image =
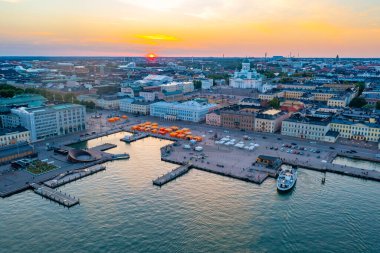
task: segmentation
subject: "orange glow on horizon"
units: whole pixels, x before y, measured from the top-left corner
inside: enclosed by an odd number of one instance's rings
[[[103,0],[77,1],[75,8],[66,0],[45,1],[41,0],[0,0],[0,56],[6,55],[111,56],[145,56],[148,61],[158,58],[155,52],[167,56],[241,56],[288,55],[290,51],[303,57],[333,57],[338,54],[345,57],[380,57],[380,24],[378,16],[380,5],[374,0],[350,1],[335,0],[323,1],[293,0],[270,0],[266,1],[228,0],[203,1],[197,0],[117,0],[107,1]]]
[[[158,56],[154,53],[149,53],[147,56],[148,59],[151,60],[155,60],[157,57]]]

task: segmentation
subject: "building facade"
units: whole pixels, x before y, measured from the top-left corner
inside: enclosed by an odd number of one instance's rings
[[[214,112],[213,112],[206,114],[206,124],[213,126],[221,126],[221,117],[220,112],[216,111]]]
[[[149,102],[145,102],[136,101],[129,103],[125,103],[121,104],[120,110],[129,113],[143,115],[149,115],[150,113],[150,107],[151,103]]]
[[[30,131],[23,127],[18,127],[14,128],[0,129],[0,146],[6,146],[14,144],[21,142],[25,142],[29,143],[30,141]]]
[[[335,131],[340,133],[340,137],[349,139],[362,140],[377,142],[380,140],[380,124],[376,123],[354,122],[352,121],[341,119],[333,119],[330,125],[331,130]]]
[[[290,113],[272,109],[271,110],[267,110],[259,113],[256,115],[255,124],[255,131],[261,132],[265,132],[274,133],[281,130],[281,127],[282,121],[290,117]]]
[[[151,104],[150,108],[150,112],[151,116],[159,117],[170,120],[182,120],[186,121],[199,122],[205,120],[206,114],[215,109],[216,109],[216,105],[214,104],[199,103],[195,101],[188,101],[183,103],[173,102],[159,102]]]
[[[20,120],[19,116],[9,113],[11,114],[6,114],[0,115],[0,128],[12,128],[16,127],[20,125]]]
[[[221,126],[228,128],[242,129],[245,130],[254,131],[255,129],[255,114],[254,112],[244,111],[226,110],[222,110],[224,111],[221,111]]]
[[[20,124],[30,131],[31,141],[34,141],[50,137],[63,135],[80,131],[84,131],[86,128],[86,118],[85,120],[86,111],[85,107],[81,105],[71,104],[63,104],[59,105],[31,108],[22,108],[12,109],[12,112],[20,117]]]
[[[306,139],[321,141],[325,141],[325,137],[327,133],[330,129],[329,123],[330,123],[329,119],[319,119],[308,117],[303,117],[297,114],[287,119],[282,122],[281,133],[283,135]]]

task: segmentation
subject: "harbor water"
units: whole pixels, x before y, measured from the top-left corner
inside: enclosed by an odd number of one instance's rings
[[[348,157],[337,156],[333,161],[334,164],[346,165],[347,166],[364,169],[369,170],[373,170],[380,171],[380,163],[368,161],[363,160],[359,159],[348,158]]]
[[[330,173],[326,173],[326,183],[321,185],[321,180],[325,175],[321,173],[302,169],[298,170],[298,180],[294,190],[288,194],[279,194],[276,190],[275,179],[268,179],[261,186],[205,172],[194,170],[160,188],[152,185],[152,180],[178,166],[160,161],[160,148],[171,142],[152,138],[148,138],[129,144],[119,141],[125,134],[120,133],[78,144],[82,147],[92,147],[106,142],[117,144],[116,148],[106,151],[115,154],[127,152],[131,156],[129,160],[122,160],[106,163],[107,170],[57,188],[80,199],[80,205],[67,209],[32,192],[28,191],[0,200],[0,252],[173,252],[380,252],[378,233],[380,229],[380,183]]]

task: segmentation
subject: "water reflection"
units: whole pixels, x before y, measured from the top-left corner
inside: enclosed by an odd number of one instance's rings
[[[354,159],[340,156],[337,156],[333,161],[334,164],[344,165],[363,169],[380,171],[380,163],[362,160],[358,159]]]

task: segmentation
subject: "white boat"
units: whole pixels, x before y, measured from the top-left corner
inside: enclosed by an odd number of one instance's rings
[[[293,168],[285,168],[280,170],[279,175],[277,179],[277,190],[280,192],[285,192],[291,190],[294,186],[297,180],[297,171],[295,167],[291,167]]]

